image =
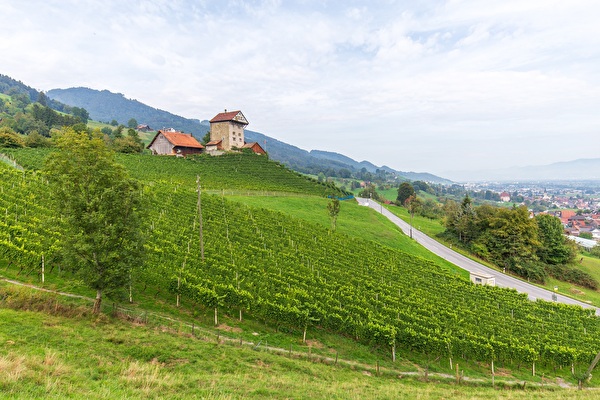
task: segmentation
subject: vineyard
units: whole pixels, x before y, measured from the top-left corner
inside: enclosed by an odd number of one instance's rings
[[[324,197],[330,195],[342,197],[350,194],[341,190],[332,183],[322,182],[295,172],[277,162],[270,160],[266,157],[250,153],[229,153],[216,157],[206,155],[184,158],[178,158],[166,156],[162,157],[147,155],[139,155],[117,154],[117,161],[126,166],[130,176],[144,182],[152,183],[157,182],[174,185],[194,186],[198,175],[201,179],[201,185],[204,190],[219,191],[227,189],[233,189],[239,192],[249,191],[291,193]],[[50,149],[35,149],[26,148],[18,150],[8,149],[1,150],[24,168],[38,170],[42,168],[45,157],[49,153]]]
[[[368,241],[353,238],[276,212],[235,203],[217,194],[197,194],[196,176],[200,174],[202,189],[225,190],[267,190],[324,196],[331,187],[309,180],[258,156],[237,154],[215,160],[202,158],[187,160],[160,157],[122,156],[118,159],[143,185],[144,216],[148,233],[146,261],[135,268],[133,297],[144,291],[213,311],[216,324],[222,314],[260,319],[274,326],[294,329],[306,335],[308,329],[327,329],[384,350],[395,360],[397,350],[420,353],[435,359],[464,360],[501,363],[510,366],[538,364],[556,368],[568,366],[577,371],[585,370],[600,349],[600,325],[592,310],[540,301],[530,303],[525,295],[502,288],[474,285],[445,271],[430,261]],[[10,262],[10,267],[24,271],[40,269],[43,254],[48,270],[61,261],[53,256],[60,245],[60,238],[53,228],[51,212],[46,208],[45,181],[33,170],[19,171],[0,162],[0,257]],[[21,151],[10,153],[22,166],[39,169],[44,152]]]

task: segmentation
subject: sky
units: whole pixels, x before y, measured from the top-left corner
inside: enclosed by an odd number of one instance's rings
[[[600,2],[593,0],[513,0],[349,1],[220,0],[171,1],[0,0],[0,72],[39,90],[80,87],[123,93],[126,97],[189,118],[207,120],[225,109],[242,111],[250,123],[248,128],[301,148],[331,151],[404,171],[427,172],[450,178],[457,171],[477,171],[515,166],[541,165],[584,158],[597,158],[600,133]]]

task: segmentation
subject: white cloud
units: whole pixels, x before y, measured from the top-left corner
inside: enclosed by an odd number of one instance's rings
[[[599,67],[600,29],[596,21],[600,5],[592,1],[455,0],[420,3],[391,1],[357,1],[333,3],[307,0],[294,2],[270,1],[198,2],[194,1],[96,2],[33,1],[16,3],[0,0],[2,26],[10,26],[10,40],[0,41],[4,73],[39,89],[83,86],[120,92],[150,105],[192,118],[207,119],[223,108],[242,108],[252,124],[250,128],[307,149],[322,148],[401,169],[436,171],[458,169],[447,165],[459,163],[469,168],[487,168],[506,160],[522,165],[524,151],[528,156],[527,164],[546,163],[578,157],[596,157],[593,149],[564,141],[560,149],[547,144],[566,134],[583,142],[595,139],[600,123],[595,107],[600,97]]]

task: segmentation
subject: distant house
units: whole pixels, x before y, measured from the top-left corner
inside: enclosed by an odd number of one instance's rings
[[[266,151],[261,147],[259,143],[255,142],[251,142],[249,143],[245,143],[242,147],[242,149],[251,149],[254,153],[259,154],[266,154]]]
[[[502,192],[500,195],[500,200],[503,202],[509,202],[510,200],[510,194],[506,192]]]
[[[146,124],[139,124],[136,129],[138,131],[147,132],[152,130],[150,126]]]
[[[164,130],[159,130],[155,136],[147,147],[149,149],[156,155],[168,155],[185,156],[191,154],[197,154],[202,152],[204,148],[191,134],[176,131],[173,129],[166,129]]]

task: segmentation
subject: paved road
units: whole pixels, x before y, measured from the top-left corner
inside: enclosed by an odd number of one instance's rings
[[[413,227],[412,230],[412,237],[420,244],[435,254],[464,269],[470,272],[487,274],[495,277],[496,286],[502,287],[513,288],[522,293],[526,293],[530,300],[542,299],[548,301],[553,301],[553,295],[556,295],[556,301],[567,304],[573,304],[588,308],[594,308],[597,315],[600,315],[600,309],[585,303],[560,294],[541,288],[495,270],[470,259],[441,244]],[[411,229],[410,225],[373,200],[361,198],[356,198],[360,205],[368,206],[385,216],[398,226],[405,234],[410,236]]]

